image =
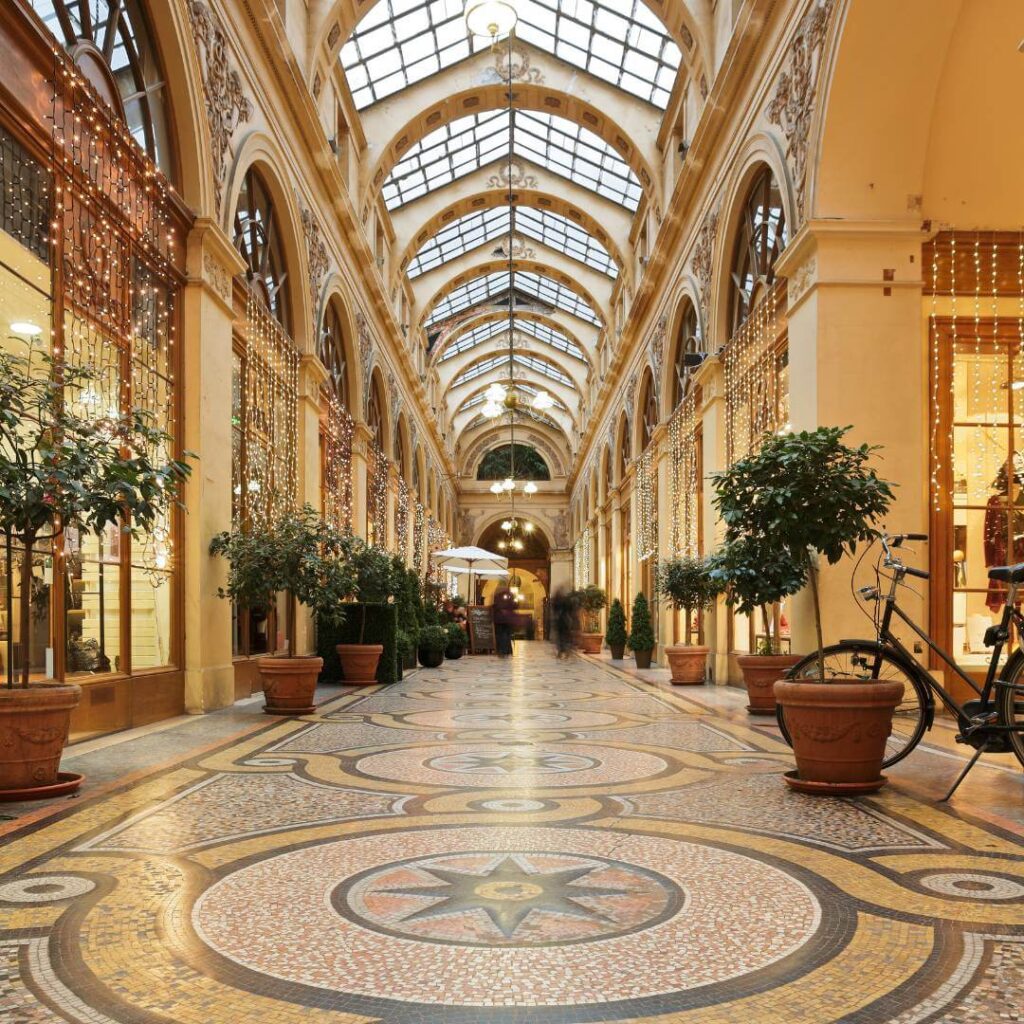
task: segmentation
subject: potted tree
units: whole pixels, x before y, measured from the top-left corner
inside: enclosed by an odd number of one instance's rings
[[[599,614],[601,610],[607,606],[607,595],[603,589],[593,584],[589,584],[578,593],[578,601],[582,619],[582,629],[580,635],[580,648],[584,653],[593,654],[600,654],[603,636],[600,630]]]
[[[448,642],[448,633],[444,626],[434,624],[426,626],[422,629],[419,638],[418,657],[421,665],[427,668],[437,668],[443,663]]]
[[[664,561],[658,566],[657,580],[658,592],[669,600],[676,609],[684,611],[683,642],[665,648],[671,671],[671,683],[679,685],[695,685],[705,683],[708,647],[690,644],[694,630],[694,614],[711,606],[722,591],[723,585],[713,572],[714,565],[708,558],[685,556]]]
[[[575,648],[582,649],[581,608],[582,595],[583,591],[579,589],[575,589],[569,593],[568,598],[572,625],[570,631],[571,642]]]
[[[13,544],[20,548],[18,628],[23,647],[18,685],[11,674],[0,694],[0,790],[50,796],[76,788],[82,777],[59,781],[59,763],[68,737],[71,714],[81,697],[78,685],[32,680],[28,641],[36,593],[33,586],[33,556],[42,543],[48,551],[60,551],[64,532],[71,526],[101,534],[113,522],[131,538],[162,527],[192,469],[187,461],[167,457],[172,438],[154,425],[151,415],[141,410],[101,417],[80,396],[101,390],[104,384],[97,372],[56,363],[42,354],[24,357],[0,350],[0,527],[7,539],[7,573],[12,573]]]
[[[445,658],[451,660],[458,660],[463,656],[467,643],[467,637],[465,632],[460,625],[454,622],[450,622],[445,628],[447,636],[447,645],[445,649]]]
[[[833,794],[867,792],[885,784],[880,771],[894,710],[904,696],[901,682],[825,678],[818,564],[820,556],[833,565],[863,542],[876,538],[875,524],[884,516],[893,501],[892,486],[867,465],[877,449],[869,445],[849,446],[842,440],[849,428],[821,427],[813,431],[766,436],[758,453],[738,462],[715,478],[719,508],[726,523],[727,541],[747,536],[759,550],[787,558],[798,567],[811,592],[817,652],[817,677],[802,681],[777,680],[774,696],[785,709],[798,769],[786,777],[792,788]]]
[[[383,604],[394,599],[395,591],[401,587],[401,581],[396,578],[391,556],[381,549],[370,545],[356,535],[348,534],[342,539],[342,552],[356,578],[354,592],[359,603],[358,612],[360,619],[359,638],[357,643],[336,645],[345,684],[350,685],[375,685],[378,666],[384,649],[382,644],[369,644],[365,642],[367,604]]]
[[[612,601],[609,611],[605,640],[610,649],[612,659],[623,660],[625,647],[627,640],[627,630],[624,609],[620,600],[616,598]]]
[[[344,556],[343,537],[320,518],[315,509],[308,505],[280,514],[264,528],[235,529],[217,534],[210,543],[210,554],[224,557],[229,565],[227,585],[219,590],[220,597],[229,598],[248,609],[270,608],[279,593],[286,594],[287,636],[294,636],[295,601],[308,607],[319,621],[337,624],[345,618],[344,602],[355,589],[355,576]],[[265,696],[265,713],[291,715],[312,713],[315,709],[314,694],[323,659],[312,655],[288,654],[259,658],[258,665]]]
[[[772,605],[800,591],[806,582],[803,566],[792,559],[786,552],[764,549],[754,537],[740,537],[727,542],[713,558],[713,573],[725,587],[727,603],[744,614],[758,616],[763,630],[755,653],[737,656],[748,695],[748,713],[755,715],[775,714],[776,706],[773,689],[775,681],[800,660],[802,656],[782,653],[780,640],[773,626]]]
[[[637,669],[650,669],[652,653],[655,643],[655,639],[650,612],[649,604],[643,592],[639,592],[635,598],[632,609],[631,622],[632,626],[628,639],[628,646],[633,651]]]

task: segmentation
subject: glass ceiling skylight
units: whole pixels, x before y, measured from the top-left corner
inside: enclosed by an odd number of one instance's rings
[[[593,309],[582,297],[548,277],[528,272],[516,271],[514,281],[517,290],[544,303],[558,308],[596,326],[601,327],[601,321]],[[509,273],[503,271],[477,277],[455,289],[435,305],[425,325],[428,329],[439,322],[475,305],[482,303],[495,296],[507,293],[509,282]]]
[[[517,380],[515,390],[521,393],[519,397],[522,404],[528,405],[530,400],[538,394],[540,389]],[[466,401],[459,404],[460,410],[469,410],[487,401],[486,390],[482,390]],[[569,412],[568,407],[555,396],[548,393],[552,403],[551,407],[565,413]]]
[[[639,180],[621,157],[597,135],[565,118],[539,112],[516,110],[514,153],[543,167],[632,211],[636,211],[642,192]],[[419,141],[393,169],[383,186],[383,196],[389,209],[394,209],[508,155],[509,114],[503,110],[460,118],[442,126]]]
[[[514,364],[530,369],[575,390],[575,386],[571,378],[552,363],[516,352],[513,356]],[[450,384],[450,388],[456,388],[497,368],[508,365],[508,354],[503,354],[484,359],[470,367],[456,377]]]
[[[640,0],[518,0],[516,36],[662,109],[667,105],[681,59],[681,52],[652,11]],[[339,54],[357,107],[365,107],[489,47],[489,40],[468,35],[463,19],[464,0],[379,0],[365,15]]]
[[[445,227],[423,245],[408,267],[408,277],[412,279],[489,242],[500,239],[505,244],[509,231],[509,208],[505,206],[467,215]],[[564,216],[523,206],[516,211],[515,225],[517,232],[558,251],[614,279],[618,271],[608,252],[596,238]]]
[[[584,352],[578,345],[563,334],[551,328],[547,324],[517,317],[516,322],[516,334],[528,335],[548,345],[581,361],[587,361]],[[439,361],[443,362],[459,354],[470,350],[496,337],[507,339],[509,324],[508,318],[482,324],[463,334],[454,342],[448,345]]]

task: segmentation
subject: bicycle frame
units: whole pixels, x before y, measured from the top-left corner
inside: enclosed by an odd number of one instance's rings
[[[921,667],[913,656],[890,629],[893,614],[903,621],[951,671],[977,695],[983,710],[993,705],[993,692],[997,682],[998,667],[1002,652],[1010,637],[1009,625],[1012,621],[1020,636],[1024,636],[1024,618],[1016,607],[1018,584],[1009,585],[1001,619],[994,635],[995,641],[984,684],[980,688],[924,630],[899,607],[895,596],[905,574],[905,568],[897,562],[887,566],[893,569],[890,588],[884,599],[885,606],[878,632],[879,642],[895,651],[916,670],[931,692],[937,694],[944,705],[962,723],[970,723],[972,717],[927,670]],[[1014,726],[985,723],[985,731],[993,733],[1018,731]],[[879,671],[880,665],[876,664],[874,671]]]

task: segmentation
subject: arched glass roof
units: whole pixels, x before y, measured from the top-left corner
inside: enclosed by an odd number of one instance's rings
[[[586,358],[584,351],[573,341],[565,335],[538,321],[517,318],[515,325],[517,335],[527,335],[579,360],[585,362]],[[446,348],[439,361],[443,362],[459,354],[473,349],[495,337],[507,337],[510,320],[504,319],[484,323],[463,334]],[[521,341],[517,336],[516,343]]]
[[[408,277],[412,279],[491,241],[498,240],[506,241],[510,227],[509,207],[505,206],[466,215],[445,227],[423,245],[407,269]],[[527,207],[516,209],[515,230],[523,235],[560,252],[614,279],[618,274],[617,268],[604,246],[588,232],[562,215]]]
[[[513,364],[533,370],[548,378],[575,390],[575,386],[571,378],[553,364],[541,359],[527,355],[521,352],[513,352]],[[507,353],[482,360],[466,369],[451,382],[450,388],[457,388],[499,367],[508,365],[509,358]]]
[[[572,121],[555,115],[525,110],[515,110],[514,154],[635,212],[642,194],[641,183],[625,161],[600,137]],[[460,118],[441,126],[411,147],[386,180],[382,190],[386,205],[393,210],[497,160],[507,158],[509,143],[509,113],[503,110]]]
[[[540,389],[517,380],[515,390],[520,393],[520,401],[528,405],[531,399],[539,393]],[[461,410],[468,410],[483,404],[487,400],[486,391],[482,390],[459,406]],[[569,410],[561,400],[549,394],[552,403],[551,407],[569,415]]]
[[[602,322],[591,306],[578,294],[548,277],[530,272],[516,271],[514,276],[515,288],[523,293],[599,327]],[[429,328],[453,315],[501,294],[507,293],[510,275],[505,270],[477,277],[453,290],[434,306],[425,326]]]
[[[640,0],[518,0],[517,37],[662,109],[667,105],[681,60],[681,52],[654,13]],[[491,46],[489,40],[468,35],[463,18],[464,0],[380,0],[371,7],[339,54],[357,107],[364,108]]]

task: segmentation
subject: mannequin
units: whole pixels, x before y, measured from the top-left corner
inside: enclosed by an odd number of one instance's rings
[[[1008,564],[1011,553],[1007,535],[1007,507],[1011,502],[1015,509],[1012,521],[1013,545],[1012,549],[1013,557],[1017,557],[1024,541],[1024,502],[1020,491],[1021,475],[1018,468],[1021,456],[1016,451],[1013,457],[1014,473],[1011,485],[1006,465],[1001,467],[992,485],[995,493],[988,498],[984,522],[984,549],[986,568]],[[1005,585],[995,581],[989,581],[986,604],[990,611],[999,612],[1002,607],[1005,593]]]

